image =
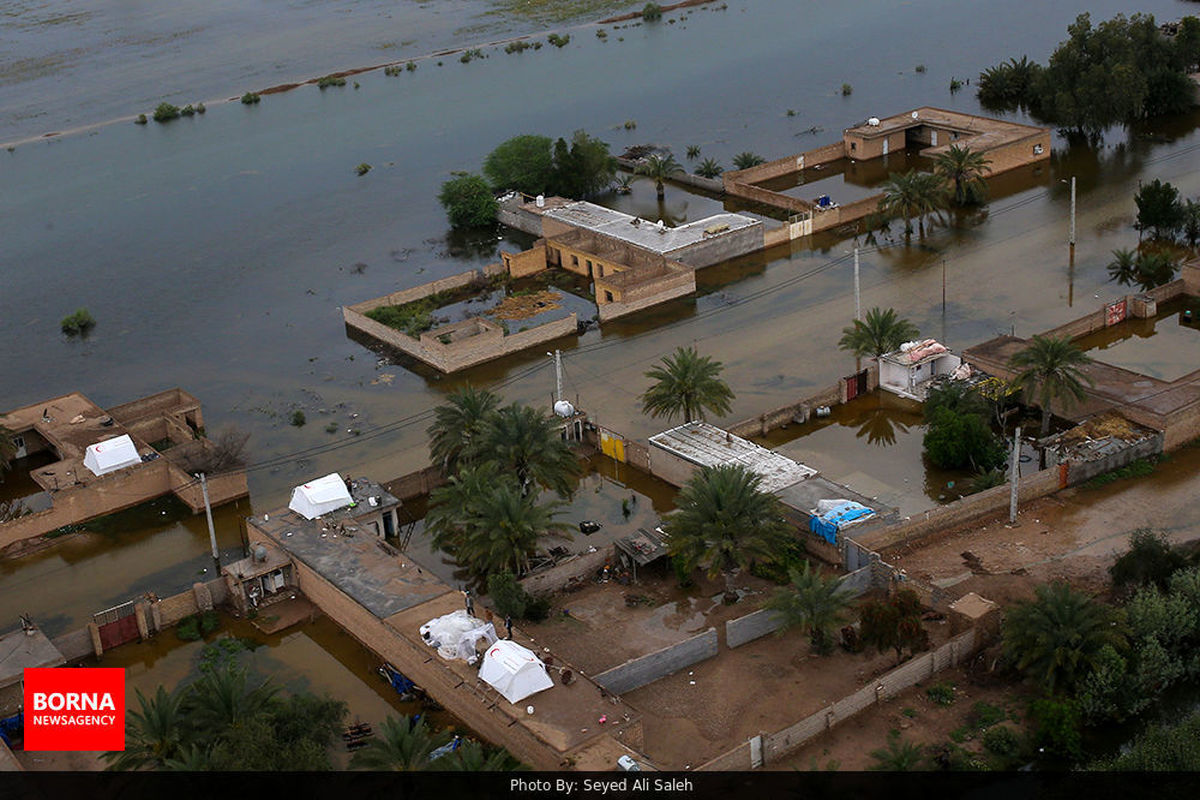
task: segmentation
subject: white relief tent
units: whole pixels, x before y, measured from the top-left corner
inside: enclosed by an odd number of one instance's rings
[[[92,444],[87,447],[84,458],[84,466],[98,476],[104,475],[126,467],[141,463],[141,458],[135,445],[127,433],[117,437]]]
[[[528,696],[552,687],[553,683],[543,663],[532,651],[509,640],[497,640],[485,653],[479,674],[480,678],[493,687],[511,703],[516,704]]]
[[[353,501],[342,477],[337,473],[333,473],[294,488],[289,505],[289,509],[310,520],[335,510],[351,505]]]

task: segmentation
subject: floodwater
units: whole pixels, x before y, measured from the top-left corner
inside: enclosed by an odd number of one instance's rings
[[[995,4],[983,0],[837,3],[731,0],[725,10],[698,8],[676,23],[610,29],[605,40],[579,28],[568,46],[510,55],[491,47],[483,60],[429,59],[398,77],[366,72],[345,88],[269,94],[258,106],[210,103],[207,114],[162,125],[114,124],[16,146],[0,159],[0,409],[76,390],[107,406],[178,384],[201,398],[210,431],[230,423],[250,432],[252,502],[218,511],[216,527],[223,549],[237,549],[239,516],[284,504],[290,486],[334,470],[388,479],[425,464],[424,428],[448,390],[468,382],[501,390],[507,400],[545,403],[554,381],[548,360],[538,348],[450,377],[395,366],[346,336],[339,307],[496,260],[496,249],[525,247],[528,237],[507,233],[450,237],[435,193],[453,170],[474,170],[497,143],[522,132],[569,136],[576,128],[600,135],[616,153],[633,144],[696,145],[728,167],[735,153],[751,150],[773,159],[823,144],[857,120],[927,104],[978,112],[972,91],[948,92],[949,82],[1014,55],[1044,60],[1076,14],[1088,9],[1097,20],[1128,9],[1114,0]],[[75,0],[5,1],[0,132],[7,141],[126,117],[165,99],[190,102],[353,67],[436,50],[450,40],[486,41],[492,30],[456,34],[485,4],[296,3],[280,14],[274,5],[230,2],[139,11],[101,10]],[[1111,249],[1134,245],[1132,196],[1140,180],[1169,179],[1187,196],[1200,195],[1200,113],[1117,131],[1099,148],[1057,140],[1049,164],[994,180],[994,202],[953,229],[939,228],[907,247],[895,237],[862,252],[863,306],[890,306],[957,349],[1011,329],[1024,336],[1075,318],[1115,294],[1105,271]],[[729,420],[743,419],[800,398],[853,369],[835,343],[853,313],[849,241],[828,235],[700,272],[698,295],[592,331],[565,346],[567,394],[608,427],[643,438],[665,427],[639,412],[645,370],[676,346],[693,345],[722,361],[737,396]],[[50,550],[0,566],[0,619],[25,610],[54,630],[139,591],[171,589],[206,568],[208,541],[202,518],[155,510],[102,537],[73,538]],[[679,222],[716,211],[718,202],[670,186],[659,217]],[[1079,243],[1073,270],[1067,263],[1068,176],[1079,177]],[[87,339],[67,339],[57,320],[84,305],[100,323]],[[1149,0],[1141,7],[1163,19],[1195,11],[1181,0]],[[640,180],[626,203],[655,216],[658,205]],[[540,23],[500,20],[508,33]],[[297,408],[309,417],[303,428],[287,424]],[[364,160],[375,168],[359,178],[353,168]],[[948,304],[940,303],[944,263]],[[914,465],[909,485],[925,480]]]
[[[1146,319],[1130,319],[1082,338],[1077,344],[1094,359],[1111,365],[1125,368],[1166,381],[1174,381],[1200,367],[1200,310],[1195,299],[1185,298],[1161,305],[1155,317]],[[1184,309],[1192,309],[1197,322],[1186,323],[1184,319]]]

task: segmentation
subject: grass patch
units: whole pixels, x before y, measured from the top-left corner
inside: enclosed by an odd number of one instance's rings
[[[161,102],[156,108],[153,113],[153,118],[155,122],[164,123],[179,118],[181,112],[178,106],[165,102]]]
[[[183,641],[196,641],[218,629],[220,625],[220,618],[216,612],[212,610],[189,616],[180,621],[176,628],[176,636]]]
[[[494,0],[489,15],[509,15],[532,20],[543,23],[561,23],[585,17],[596,17],[626,10],[629,5],[629,1],[611,0]]]
[[[317,80],[317,87],[321,90],[332,87],[344,87],[347,83],[345,78],[343,77],[332,75],[326,75]]]
[[[85,335],[97,324],[95,319],[86,308],[80,308],[71,314],[65,317],[61,320],[60,325],[62,332],[68,336]]]
[[[1152,456],[1147,458],[1134,461],[1123,467],[1094,477],[1085,482],[1084,487],[1091,489],[1100,488],[1121,479],[1145,477],[1153,473],[1156,466],[1162,459],[1158,456]]]
[[[954,703],[956,698],[955,687],[952,683],[942,682],[930,687],[926,691],[926,695],[930,700],[938,705],[944,706],[948,706]]]
[[[422,333],[431,329],[434,325],[433,313],[434,305],[426,299],[401,306],[382,306],[366,312],[367,317],[382,324],[416,338]]]
[[[1004,720],[1007,715],[1004,709],[980,700],[973,705],[967,720],[980,729],[988,728]]]
[[[247,92],[240,98],[240,102],[244,105],[251,105],[258,104],[261,100],[260,94],[253,92]]]
[[[290,416],[290,425],[297,427],[303,427],[306,423],[306,414],[301,410],[294,410]]]
[[[557,48],[565,47],[570,41],[570,34],[561,35],[556,33],[552,33],[546,38],[549,43]]]

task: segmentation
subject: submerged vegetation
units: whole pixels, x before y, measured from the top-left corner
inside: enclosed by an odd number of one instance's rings
[[[86,335],[97,324],[95,319],[86,308],[81,308],[62,319],[60,325],[62,332],[69,336]]]

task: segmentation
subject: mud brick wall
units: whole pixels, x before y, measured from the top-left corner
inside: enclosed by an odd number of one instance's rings
[[[718,636],[715,628],[710,628],[704,632],[679,643],[631,660],[592,677],[593,681],[614,694],[620,694],[639,688],[705,659],[715,656],[718,652]]]
[[[91,656],[94,652],[90,633],[88,629],[84,627],[58,637],[52,640],[53,645],[59,650],[68,663]]]
[[[782,620],[776,612],[764,608],[744,616],[725,622],[726,647],[735,648],[774,632],[782,626]],[[855,597],[868,591],[875,586],[871,566],[867,566],[842,576],[839,582],[841,587]]]
[[[447,479],[438,467],[430,466],[407,474],[388,483],[386,487],[389,492],[402,501],[425,495],[434,489],[446,483]]]
[[[762,249],[764,245],[763,223],[758,223],[708,237],[691,245],[671,251],[668,257],[694,268],[702,268]]]
[[[735,748],[697,767],[693,771],[744,771],[752,768],[751,759],[751,746],[748,741]]]
[[[1096,476],[1122,467],[1136,460],[1161,453],[1163,449],[1164,435],[1159,433],[1143,441],[1097,460],[1081,462],[1070,462],[1068,483],[1075,486]]]
[[[618,318],[695,292],[695,279],[694,272],[688,271],[683,273],[675,273],[669,274],[624,293],[624,300],[620,302],[602,303],[596,305],[601,322]],[[598,289],[604,285],[598,281]]]
[[[816,232],[833,228],[856,221],[876,212],[879,202],[883,195],[879,194],[823,212],[814,212],[812,230]]]

